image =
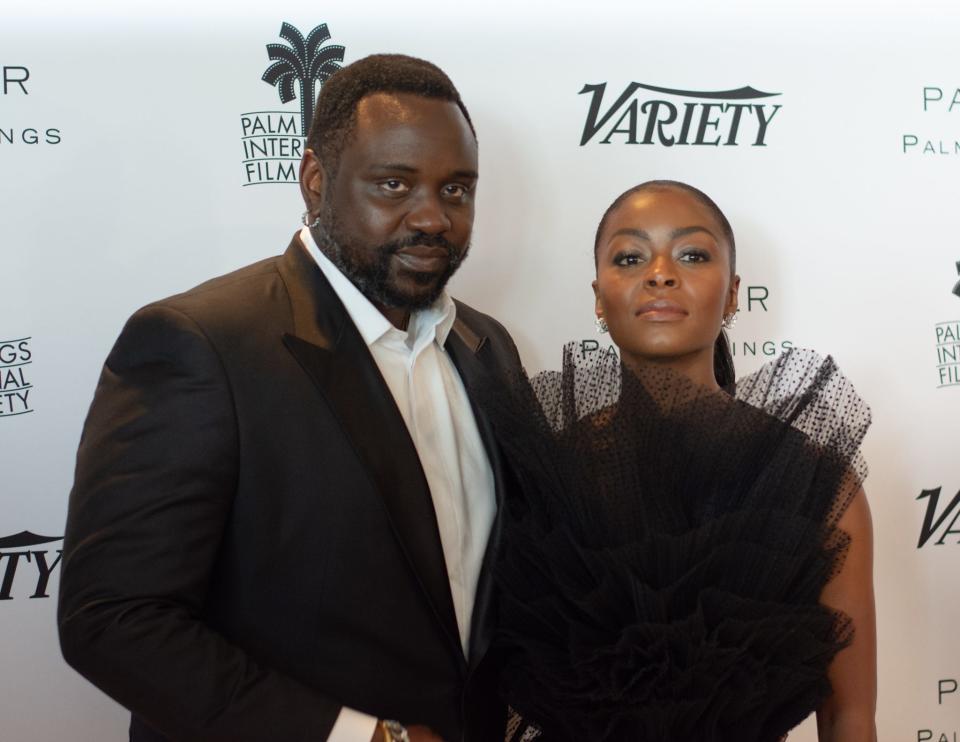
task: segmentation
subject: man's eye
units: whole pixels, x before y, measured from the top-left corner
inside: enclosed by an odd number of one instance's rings
[[[382,189],[392,194],[400,194],[405,193],[409,190],[406,184],[402,181],[398,179],[388,179],[390,180],[381,181],[380,186]]]
[[[459,184],[450,184],[444,187],[444,195],[451,198],[460,199],[464,197],[468,193],[468,189],[464,186]]]

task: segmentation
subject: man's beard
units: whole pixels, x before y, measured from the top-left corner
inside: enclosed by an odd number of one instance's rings
[[[440,234],[416,233],[406,238],[385,243],[372,249],[354,244],[343,236],[343,231],[334,216],[322,215],[319,227],[312,231],[319,248],[371,303],[386,307],[413,310],[421,309],[433,304],[441,294],[450,278],[466,258],[469,250],[469,242],[460,250]],[[447,252],[447,263],[442,273],[404,271],[404,275],[424,290],[414,293],[399,286],[391,278],[390,272],[392,258],[401,249],[418,245],[444,248]]]

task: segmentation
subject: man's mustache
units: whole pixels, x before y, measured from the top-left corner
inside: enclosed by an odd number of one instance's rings
[[[418,246],[439,247],[445,249],[451,259],[459,258],[463,250],[456,246],[440,234],[432,234],[418,233],[404,238],[386,243],[381,246],[381,251],[385,254],[393,254],[404,248]]]

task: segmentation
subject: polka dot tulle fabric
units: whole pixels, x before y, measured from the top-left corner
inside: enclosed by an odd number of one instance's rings
[[[670,371],[652,366],[627,370],[613,354],[584,356],[572,344],[565,349],[562,369],[485,392],[486,402],[514,483],[504,504],[497,578],[500,596],[500,627],[497,644],[506,661],[502,692],[516,713],[507,735],[510,739],[620,741],[774,742],[811,713],[830,691],[826,667],[855,631],[848,618],[818,603],[823,586],[840,570],[850,539],[837,525],[867,472],[859,447],[870,421],[870,411],[832,360],[808,351],[791,350],[729,389],[711,392]]]

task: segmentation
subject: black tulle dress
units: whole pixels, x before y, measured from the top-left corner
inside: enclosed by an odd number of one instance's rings
[[[791,350],[726,391],[708,391],[671,372],[653,368],[627,372],[614,354],[581,359],[575,346],[566,347],[563,369],[494,392],[488,405],[517,485],[506,503],[497,577],[500,595],[500,628],[497,646],[504,657],[503,694],[514,711],[506,739],[545,742],[775,742],[810,714],[831,691],[826,672],[832,659],[853,637],[850,619],[819,604],[820,591],[840,567],[850,539],[836,524],[866,475],[858,447],[869,424],[869,410],[831,360],[806,351]]]

